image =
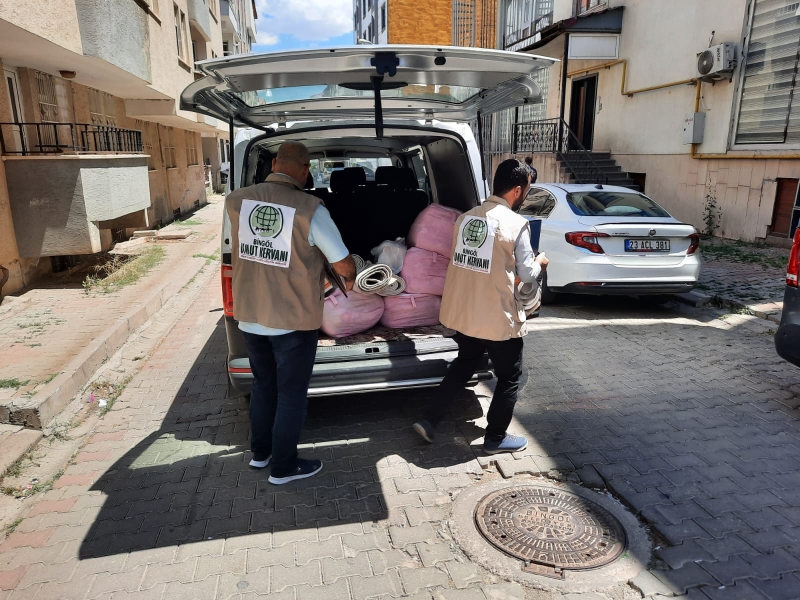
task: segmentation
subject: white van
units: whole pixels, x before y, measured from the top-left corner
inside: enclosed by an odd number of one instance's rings
[[[385,239],[404,237],[417,214],[431,202],[467,211],[480,203],[488,194],[480,152],[470,126],[483,114],[541,100],[541,91],[531,76],[537,69],[550,67],[554,60],[524,54],[482,49],[417,46],[359,46],[353,47],[240,56],[198,63],[205,76],[187,87],[181,95],[181,108],[224,120],[232,127],[248,127],[236,136],[229,185],[236,188],[262,182],[270,172],[272,159],[281,143],[288,140],[304,142],[319,167],[334,162],[381,164],[375,171],[375,181],[368,181],[362,166],[332,171],[329,187],[317,187],[310,177],[306,191],[322,198],[336,222],[350,251],[371,260],[370,249]],[[314,396],[438,385],[458,350],[442,326],[390,330],[379,326],[358,335],[334,341],[321,335],[309,393]],[[247,394],[253,381],[245,346],[232,310],[230,222],[225,214],[222,235],[222,291],[228,346],[228,371],[232,387]],[[476,375],[476,379],[491,378],[488,356]]]

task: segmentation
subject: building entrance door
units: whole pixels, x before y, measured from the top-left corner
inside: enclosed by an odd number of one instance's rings
[[[798,195],[798,179],[779,178],[777,181],[777,188],[775,206],[773,214],[773,219],[771,227],[771,234],[783,237],[789,237],[793,230],[792,223]]]
[[[597,94],[597,75],[574,81],[572,86],[569,127],[587,151],[592,149],[595,114],[595,109]]]
[[[21,105],[17,75],[16,71],[5,68],[4,73],[9,99],[9,104],[11,111],[11,119],[14,124],[7,126],[11,131],[4,131],[3,136],[4,142],[10,146],[5,149],[9,152],[23,152],[24,131],[21,123],[24,123],[21,111]]]

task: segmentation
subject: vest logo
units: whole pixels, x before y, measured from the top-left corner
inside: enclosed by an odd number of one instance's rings
[[[462,230],[462,238],[465,245],[471,248],[481,248],[487,239],[488,229],[485,221],[481,219],[471,219]]]
[[[272,205],[261,205],[253,208],[250,214],[249,221],[250,228],[253,234],[263,238],[275,238],[281,233],[284,221],[281,209]]]
[[[487,273],[491,271],[496,224],[490,224],[486,217],[469,217],[463,219],[459,227],[452,262],[454,266],[481,273]]]
[[[289,268],[292,250],[293,223],[296,208],[253,200],[246,199],[242,201],[238,226],[238,255],[240,259],[283,268]]]

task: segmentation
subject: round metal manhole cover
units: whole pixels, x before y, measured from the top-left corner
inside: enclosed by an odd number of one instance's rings
[[[483,498],[475,510],[475,520],[479,530],[487,540],[500,550],[523,561],[554,568],[558,571],[592,569],[611,563],[621,555],[626,546],[626,534],[620,522],[605,508],[585,498],[556,488],[533,486],[523,486],[496,491]]]

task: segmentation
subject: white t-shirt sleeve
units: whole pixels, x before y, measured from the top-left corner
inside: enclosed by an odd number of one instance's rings
[[[308,241],[310,245],[318,247],[330,263],[338,262],[346,258],[350,253],[344,244],[341,235],[328,210],[323,205],[319,205],[316,210],[311,220]]]
[[[532,248],[530,238],[529,231],[526,227],[516,242],[514,251],[517,277],[524,283],[529,283],[535,280],[541,274],[541,267],[535,260],[535,254]]]

